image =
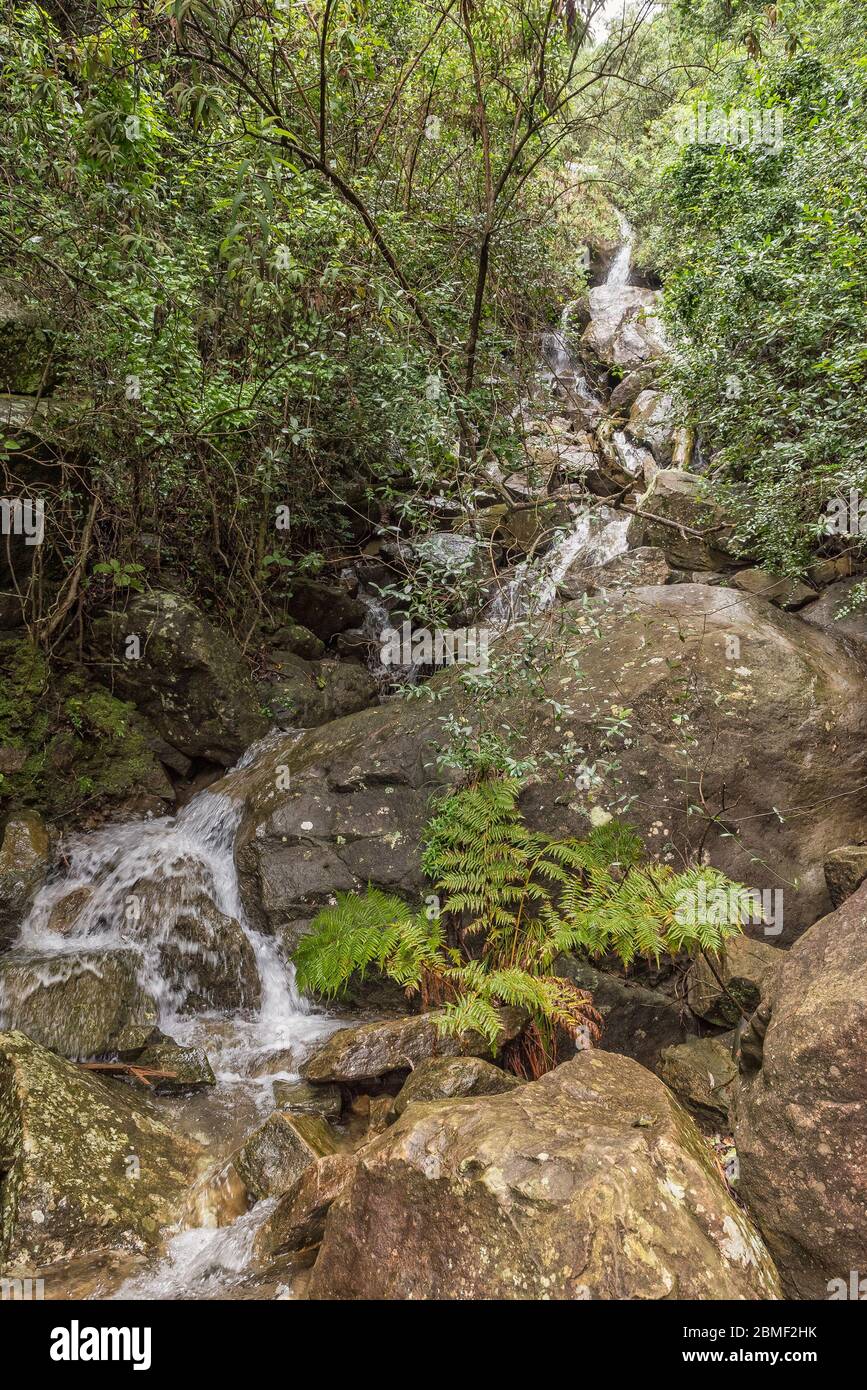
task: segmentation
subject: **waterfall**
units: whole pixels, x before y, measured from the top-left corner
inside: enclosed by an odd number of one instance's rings
[[[304,1001],[295,989],[293,967],[282,959],[276,940],[253,929],[244,910],[233,851],[243,803],[234,786],[237,775],[261,753],[273,736],[252,746],[218,789],[201,791],[176,815],[114,825],[69,838],[61,847],[63,868],[39,891],[14,947],[15,960],[32,967],[30,990],[80,971],[80,960],[98,974],[100,957],[122,950],[136,956],[138,982],[158,1005],[160,1027],[179,1042],[204,1046],[220,1086],[250,1085],[250,1075],[272,1079],[297,1076],[297,1065],[287,1066],[287,1056],[299,1056],[307,1044],[333,1030],[336,1024]],[[234,938],[254,962],[256,1005],[185,1011],[187,984],[182,971],[186,961],[191,969],[217,949],[220,931],[240,934]],[[73,893],[83,901],[72,923],[62,931],[52,925],[52,915]],[[15,1027],[16,996],[0,985],[0,1027]],[[165,964],[167,947],[181,961],[180,967],[169,973]],[[193,936],[178,934],[180,920],[193,926]],[[265,1085],[261,1105],[269,1104]]]
[[[572,528],[563,532],[543,557],[536,561],[523,561],[491,603],[487,615],[498,632],[502,632],[513,622],[545,611],[554,603],[559,585],[573,565],[600,566],[627,549],[627,532],[631,517],[600,504],[578,516]]]
[[[619,221],[621,233],[623,240],[611,264],[605,283],[606,288],[613,290],[624,288],[629,284],[634,240],[633,230],[627,219],[619,213]]]

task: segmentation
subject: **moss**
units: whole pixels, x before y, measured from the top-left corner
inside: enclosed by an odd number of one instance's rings
[[[28,639],[17,637],[0,642],[0,759],[5,751],[5,771],[0,782],[0,799],[37,808],[53,818],[72,814],[85,802],[91,807],[139,793],[164,795],[168,789],[164,774],[149,746],[149,728],[132,704],[118,699],[103,687],[92,684],[80,669],[51,676],[44,656]]]

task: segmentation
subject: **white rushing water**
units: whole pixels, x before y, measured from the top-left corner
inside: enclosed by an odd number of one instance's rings
[[[268,1055],[275,1055],[276,1074],[290,1076],[285,1059],[336,1026],[302,999],[295,988],[292,967],[282,957],[276,941],[251,927],[242,902],[233,846],[243,807],[230,773],[217,790],[200,791],[177,815],[107,826],[91,833],[71,837],[62,845],[62,867],[40,891],[15,943],[15,959],[28,967],[32,990],[84,967],[99,972],[100,955],[123,951],[136,955],[138,981],[159,1007],[159,1026],[178,1042],[204,1044],[220,1084],[243,1084],[254,1071],[268,1075]],[[204,962],[211,976],[232,960],[233,940],[244,958],[253,960],[246,1000],[240,987],[236,1008],[187,1008],[189,991],[200,984],[197,966]],[[0,994],[0,1024],[14,1027],[17,999]],[[58,928],[57,917],[72,894],[79,908],[71,923]],[[249,749],[235,771],[248,766],[263,749],[262,741]]]

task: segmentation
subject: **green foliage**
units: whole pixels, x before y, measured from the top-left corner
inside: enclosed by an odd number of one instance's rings
[[[677,350],[671,379],[691,423],[699,428],[717,480],[737,521],[742,547],[779,572],[801,572],[824,542],[823,515],[829,499],[867,492],[867,467],[863,446],[863,401],[867,377],[867,274],[864,209],[867,204],[867,57],[863,5],[854,0],[827,3],[791,3],[772,18],[758,5],[690,7],[689,16],[662,20],[670,37],[676,24],[687,24],[694,57],[702,23],[714,31],[716,47],[699,84],[686,85],[640,146],[634,163],[635,211],[644,226],[645,252],[664,278],[667,319]],[[709,112],[773,112],[781,133],[779,146],[773,143],[674,142],[674,130],[701,102]]]
[[[299,987],[331,997],[343,991],[353,974],[375,968],[427,1002],[443,1004],[439,1025],[444,1034],[478,1031],[495,1051],[503,1029],[496,1010],[506,1004],[528,1013],[531,1055],[517,1053],[512,1060],[518,1069],[543,1069],[556,1061],[558,1034],[595,1036],[599,1025],[588,996],[555,971],[559,957],[577,950],[596,957],[614,952],[626,965],[640,957],[658,960],[662,954],[717,952],[747,917],[746,891],[709,867],[677,873],[665,865],[644,863],[642,843],[630,829],[614,821],[593,830],[586,840],[558,839],[526,827],[517,802],[522,783],[515,778],[491,778],[446,796],[427,827],[422,865],[442,901],[440,913],[414,912],[402,900],[369,887],[365,895],[344,894],[318,914],[294,955]],[[723,891],[725,910],[704,913],[696,907]]]

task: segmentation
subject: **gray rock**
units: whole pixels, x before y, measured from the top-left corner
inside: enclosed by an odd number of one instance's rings
[[[672,463],[674,448],[674,417],[672,396],[656,391],[646,390],[641,392],[632,405],[626,431],[634,440],[650,449],[658,465],[665,469]]]
[[[263,704],[269,708],[278,728],[306,728],[315,727],[357,712],[374,703],[378,695],[378,685],[368,670],[355,663],[323,661],[307,662],[289,653],[276,652],[271,655],[277,666],[268,683],[261,686]]]
[[[293,583],[293,590],[288,609],[295,621],[308,629],[324,642],[328,642],[338,633],[348,628],[359,626],[364,621],[365,609],[361,601],[351,595],[345,586],[318,580],[298,579]]]
[[[112,672],[115,689],[142,710],[165,741],[190,758],[204,758],[230,766],[249,745],[268,731],[248,669],[234,640],[211,624],[190,600],[166,591],[152,591],[135,595],[126,611],[101,620],[94,625],[96,646],[113,661]],[[140,638],[141,656],[138,660],[124,659],[129,634]]]
[[[658,1071],[663,1049],[682,1042],[685,1036],[697,1030],[681,1000],[663,991],[611,972],[600,970],[569,956],[560,958],[556,964],[556,973],[571,979],[580,987],[591,992],[594,1006],[602,1017],[602,1032],[598,1045],[603,1050],[631,1057],[651,1070]]]
[[[732,1092],[738,1069],[731,1050],[731,1034],[727,1042],[722,1038],[694,1038],[682,1044],[666,1048],[661,1055],[659,1075],[687,1108],[703,1121],[716,1125],[727,1121]]]
[[[81,1059],[112,1056],[120,1052],[141,1048],[157,1024],[157,1003],[139,986],[137,974],[139,959],[134,951],[82,951],[62,955],[13,950],[0,959],[0,1029],[23,1031],[36,1042],[67,1057]]]

